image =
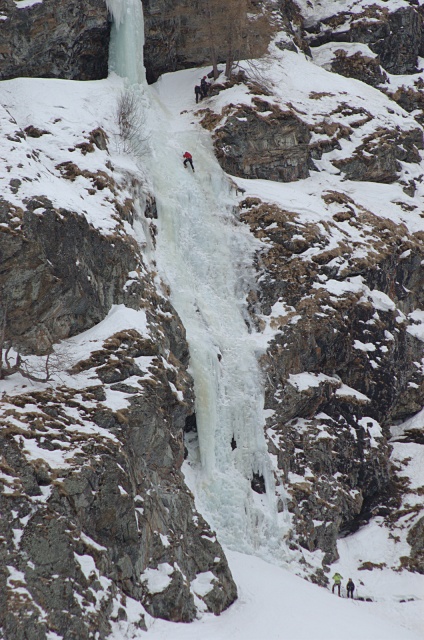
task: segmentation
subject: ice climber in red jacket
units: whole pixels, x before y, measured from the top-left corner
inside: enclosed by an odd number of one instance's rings
[[[187,151],[183,154],[184,160],[184,162],[183,163],[185,168],[187,168],[187,163],[189,163],[194,173],[194,168],[193,164],[192,155]]]

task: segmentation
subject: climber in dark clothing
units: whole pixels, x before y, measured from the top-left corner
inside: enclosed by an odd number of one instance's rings
[[[205,76],[201,79],[200,86],[202,94],[202,98],[208,97],[207,96],[208,91],[209,87],[209,84],[206,79],[206,76]]]
[[[349,578],[349,579],[346,586],[347,594],[347,598],[351,597],[353,600],[353,594],[355,587],[355,586],[351,578]]]
[[[195,171],[194,168],[193,164],[192,155],[188,152],[186,151],[183,155],[184,159],[183,163],[185,168],[187,168],[187,163],[189,163],[191,167],[193,172]]]
[[[203,98],[202,91],[201,87],[198,85],[196,85],[194,91],[195,91],[196,103],[196,104]]]

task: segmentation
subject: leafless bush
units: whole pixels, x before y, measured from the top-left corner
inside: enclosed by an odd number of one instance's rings
[[[6,298],[0,310],[0,380],[9,377],[15,373],[19,373],[24,377],[33,381],[40,382],[48,382],[53,376],[57,376],[69,370],[71,363],[69,348],[61,344],[59,349],[45,356],[34,357],[34,356],[25,357],[20,353],[14,350],[10,341],[6,339],[6,329],[8,310],[8,299]]]
[[[0,379],[4,379],[16,373],[20,373],[24,377],[32,381],[45,383],[69,371],[72,363],[69,351],[61,347],[60,351],[54,351],[45,356],[34,356],[24,357],[19,352],[13,351],[10,345],[0,350]]]
[[[138,157],[146,154],[148,146],[149,138],[146,129],[145,117],[140,107],[137,93],[128,88],[123,90],[118,99],[116,109],[116,122],[119,133],[119,138],[120,150],[124,153],[132,154]]]
[[[264,63],[262,60],[258,63],[253,60],[247,60],[243,62],[243,68],[249,80],[256,85],[262,89],[265,94],[272,95],[274,89],[272,81],[264,77],[264,71],[263,67]]]
[[[21,357],[21,361],[19,371],[25,377],[33,381],[40,382],[47,382],[57,377],[66,372],[69,372],[72,362],[70,352],[62,344],[60,350],[52,352],[46,356],[31,359],[29,360]]]

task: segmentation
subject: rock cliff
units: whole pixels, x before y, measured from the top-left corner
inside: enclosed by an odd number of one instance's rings
[[[417,57],[422,54],[422,17],[419,9],[414,2],[406,3],[411,6],[405,6],[393,11],[385,7],[383,3],[370,3],[366,1],[357,4],[354,10],[335,11],[331,8],[331,15],[317,22],[311,19],[306,26],[306,30],[310,35],[308,39],[310,45],[315,46],[330,42],[364,43],[378,56],[384,69],[392,74],[405,74],[417,72]]]
[[[183,327],[143,250],[155,243],[155,201],[136,165],[119,165],[108,86],[98,85],[99,102],[108,104],[102,113],[97,108],[92,123],[102,121],[102,127],[84,129],[85,123],[75,124],[73,111],[92,98],[92,87],[81,85],[78,91],[72,81],[55,86],[45,79],[44,90],[29,104],[11,102],[2,112],[8,159],[2,161],[1,254],[2,397],[0,423],[1,450],[0,627],[7,639],[26,636],[44,638],[52,631],[64,638],[104,638],[121,624],[145,628],[148,615],[188,623],[203,609],[218,613],[232,603],[237,593],[225,557],[213,531],[197,511],[180,469],[184,458],[183,433],[194,412],[193,382],[188,372],[188,348]],[[41,109],[53,110],[43,128],[33,118]],[[12,96],[36,86],[12,80]],[[31,123],[24,130],[20,123],[31,117]]]
[[[267,428],[270,451],[276,457],[282,480],[291,487],[292,500],[289,508],[293,513],[298,542],[312,552],[318,548],[325,552],[324,564],[337,559],[336,541],[339,535],[354,531],[372,515],[395,513],[400,507],[399,486],[390,458],[390,433],[388,425],[420,410],[423,402],[424,387],[415,363],[423,354],[422,343],[407,331],[409,324],[402,310],[421,308],[421,278],[417,278],[416,266],[423,260],[421,235],[405,238],[406,228],[381,221],[338,192],[323,194],[324,202],[332,210],[335,228],[369,224],[377,235],[366,238],[363,256],[358,264],[351,247],[325,240],[315,225],[303,225],[297,215],[262,203],[242,202],[242,217],[267,247],[257,259],[261,284],[255,302],[278,332],[262,361],[267,381],[266,408],[273,412]],[[332,266],[343,254],[343,271],[335,273]],[[303,253],[317,248],[310,262],[304,260]],[[400,261],[395,258],[405,251],[409,254]],[[286,306],[276,312],[283,299]],[[342,216],[348,209],[352,216]]]
[[[218,111],[204,104],[197,112],[203,126],[212,132],[216,155],[223,169],[242,180],[235,179],[240,201],[238,214],[262,244],[256,256],[257,284],[250,296],[250,309],[259,332],[274,335],[261,359],[265,382],[265,407],[269,413],[266,429],[270,454],[275,461],[276,474],[290,493],[288,508],[293,518],[292,547],[320,553],[324,568],[338,558],[337,539],[357,530],[373,517],[383,516],[388,531],[402,530],[405,506],[419,502],[411,522],[419,532],[420,490],[408,489],[399,473],[399,445],[393,445],[392,427],[422,410],[424,399],[420,364],[424,355],[422,337],[417,328],[422,307],[422,230],[420,225],[423,134],[421,115],[415,102],[408,106],[416,120],[397,111],[396,102],[386,102],[375,90],[376,109],[370,94],[354,81],[348,86],[321,74],[322,92],[316,89],[311,75],[308,98],[294,81],[290,95],[284,85],[287,66],[295,63],[286,53],[280,76],[270,75],[265,60],[260,81],[258,72],[216,87]],[[312,56],[324,69],[365,82],[398,101],[411,80],[403,75],[400,93],[394,95],[384,71],[400,73],[415,71],[421,34],[420,15],[415,6],[394,15],[381,9],[380,18],[392,34],[391,61],[368,40],[368,59],[362,57],[366,17],[375,17],[376,8],[359,13],[334,14],[316,24],[316,36],[311,19],[305,12],[305,32]],[[394,193],[387,192],[386,210],[364,196],[354,182],[366,182],[368,194],[372,183],[396,183]],[[299,184],[298,190],[277,191],[249,183],[248,177],[286,183],[309,177],[312,186]],[[411,556],[396,559],[393,568],[420,567],[421,544],[410,529]],[[411,57],[407,69],[401,61],[405,30],[417,45],[408,50]],[[321,583],[327,580],[319,570],[311,578]],[[322,179],[322,172],[336,173],[339,177]],[[234,101],[234,82],[239,82],[238,101]],[[273,195],[269,200],[257,196],[262,190]],[[339,48],[342,41],[352,43],[351,48]],[[402,19],[402,34],[393,26]],[[416,228],[407,217],[417,216]],[[420,84],[421,73],[412,80]],[[418,433],[411,441],[421,442]],[[400,208],[394,217],[392,206]]]
[[[37,77],[50,77],[81,80],[101,79],[107,76],[110,23],[105,0],[93,0],[77,6],[73,0],[41,0],[30,4],[22,0],[3,0],[0,4],[0,54],[0,80],[22,76]],[[198,3],[185,0],[157,2],[153,0],[144,0],[143,5],[145,20],[145,59],[148,82],[155,82],[162,73],[209,63],[209,54],[202,22],[201,8]],[[243,43],[242,57],[254,57],[266,51],[268,36],[267,21],[262,18],[260,8],[249,2],[252,23],[248,38]],[[214,43],[220,61],[225,60],[225,46],[219,42]]]
[[[0,80],[21,76],[61,78],[84,80],[99,79],[107,76],[108,49],[110,25],[104,0],[89,0],[78,6],[73,0],[42,0],[29,4],[21,0],[3,0],[0,4],[0,13],[2,18],[0,22]]]

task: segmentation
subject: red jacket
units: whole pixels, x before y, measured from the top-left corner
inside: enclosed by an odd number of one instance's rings
[[[192,159],[192,155],[189,152],[185,152],[183,156],[184,158],[188,159]]]

